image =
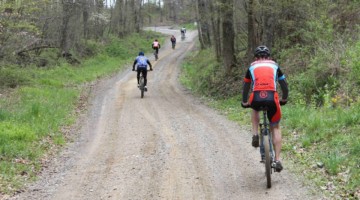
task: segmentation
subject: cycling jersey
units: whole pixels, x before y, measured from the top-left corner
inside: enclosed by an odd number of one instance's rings
[[[137,56],[135,60],[136,63],[138,68],[146,68],[148,63],[148,59],[144,56]]]
[[[155,41],[153,43],[153,48],[159,48],[160,46],[159,42]]]
[[[280,69],[278,65],[274,61],[270,60],[262,60],[260,61],[256,61],[252,63],[248,70],[244,79],[244,82],[248,83],[252,82],[252,90],[255,91],[259,91],[263,90],[270,91],[276,91],[276,81],[279,80],[284,80],[285,76]]]
[[[252,108],[259,111],[261,107],[266,106],[268,107],[268,118],[271,124],[275,124],[279,122],[281,118],[281,111],[279,102],[279,98],[278,94],[276,90],[276,81],[283,81],[285,84],[285,76],[280,69],[277,63],[271,60],[257,60],[251,64],[246,73],[244,80],[244,84],[251,84],[252,92],[249,98],[249,102]],[[243,91],[243,102],[246,102],[249,87]],[[287,87],[286,89],[286,99],[287,97]]]

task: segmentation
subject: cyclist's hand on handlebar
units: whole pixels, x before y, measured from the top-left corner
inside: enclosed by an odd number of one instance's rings
[[[242,102],[241,101],[241,106],[244,108],[249,108],[250,106],[250,105],[247,101],[246,103]]]
[[[279,103],[280,101],[280,105],[286,105],[287,104],[287,100],[285,99],[280,99]]]
[[[134,67],[132,70],[133,71],[135,71]]]
[[[150,67],[150,71],[153,71],[152,67],[151,69]]]

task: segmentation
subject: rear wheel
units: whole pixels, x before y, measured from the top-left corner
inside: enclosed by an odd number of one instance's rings
[[[264,142],[265,158],[265,167],[267,182],[267,188],[271,188],[271,161],[272,161],[270,153],[270,144],[268,132],[268,134],[263,136],[264,140]]]
[[[156,60],[158,60],[158,52],[157,54],[156,49],[154,53],[155,59]]]
[[[144,96],[144,92],[145,88],[144,83],[144,78],[145,77],[141,76],[139,81],[140,83],[141,98],[145,97]]]

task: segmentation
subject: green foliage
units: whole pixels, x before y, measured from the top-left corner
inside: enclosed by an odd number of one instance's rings
[[[216,60],[214,54],[214,49],[206,49],[198,52],[198,54],[191,54],[194,56],[189,56],[188,59],[182,68],[183,73],[181,79],[182,83],[187,87],[197,93],[204,95],[217,96],[221,98],[227,97],[231,97],[239,93],[238,89],[242,83],[234,81],[241,79],[239,74],[241,69],[238,68],[233,70],[233,74],[230,76],[225,74],[224,70]]]
[[[132,58],[137,55],[139,51],[148,52],[152,52],[151,44],[155,38],[159,38],[158,39],[161,44],[163,42],[161,38],[162,38],[161,34],[151,31],[146,31],[148,32],[137,33],[130,36],[126,38],[122,39],[114,37],[111,38],[109,44],[105,49],[106,53],[111,57],[117,57],[121,59],[128,59],[130,54],[131,58]]]
[[[15,87],[28,84],[30,80],[29,74],[26,73],[27,70],[22,70],[15,68],[7,67],[3,67],[1,68],[0,69],[0,88],[8,87],[12,88],[16,88]]]
[[[0,68],[0,82],[4,92],[7,87],[11,87],[13,82],[16,87],[12,92],[0,97],[0,192],[9,194],[21,188],[29,180],[33,179],[39,171],[41,167],[41,160],[45,154],[54,152],[47,152],[56,150],[58,146],[66,143],[67,141],[61,130],[62,127],[71,125],[77,117],[74,112],[77,108],[80,98],[86,98],[86,96],[80,96],[84,85],[103,77],[112,75],[127,66],[129,62],[133,60],[137,54],[139,47],[146,45],[151,52],[151,43],[155,35],[151,33],[145,32],[140,35],[139,34],[118,41],[116,45],[111,46],[112,51],[116,52],[120,52],[124,49],[129,49],[120,56],[114,56],[113,52],[105,51],[101,44],[93,43],[88,43],[89,48],[97,48],[98,55],[87,59],[77,66],[71,66],[64,60],[57,65],[39,68],[30,65],[26,68],[6,67]],[[53,55],[51,51],[47,54]]]
[[[338,97],[345,81],[353,81],[346,76],[352,76],[345,70],[335,74],[329,73],[334,69],[328,69],[329,65],[335,66],[334,57],[328,58],[330,53],[334,54],[335,49],[324,49],[318,52],[310,63],[311,67],[304,69],[301,74],[288,76],[291,100],[288,105],[282,107],[283,118],[281,122],[283,138],[283,144],[282,153],[289,165],[293,163],[296,167],[291,170],[306,171],[306,177],[319,187],[325,187],[330,183],[336,187],[328,194],[346,198],[351,198],[360,185],[360,165],[358,157],[360,152],[360,139],[358,135],[360,131],[360,102],[354,101],[350,104],[342,104],[343,100]],[[213,69],[211,65],[207,65],[202,63],[213,63],[209,59],[210,51],[205,53],[201,52],[192,55],[184,65],[181,82],[197,94],[204,94],[203,90],[208,89],[209,80],[219,79],[218,74],[211,73]],[[216,95],[208,97],[207,101],[209,105],[221,111],[231,119],[240,123],[250,125],[250,114],[240,107],[240,95],[224,98],[220,98]],[[335,59],[340,60],[347,57],[348,61],[346,69],[350,69],[354,66],[358,67],[355,51],[359,48],[357,43],[355,48],[351,48],[343,52],[337,52]],[[317,167],[318,163],[323,163],[323,168]],[[236,81],[241,82],[241,78]]]

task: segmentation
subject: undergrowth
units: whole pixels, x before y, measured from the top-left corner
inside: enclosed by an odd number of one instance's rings
[[[357,78],[354,83],[345,82],[340,88],[336,79],[331,82],[324,80],[323,87],[308,93],[296,89],[299,88],[309,90],[315,87],[307,86],[307,81],[311,82],[313,76],[306,76],[306,72],[296,76],[289,76],[294,79],[290,81],[290,100],[288,104],[282,107],[283,117],[281,122],[283,137],[283,158],[289,167],[288,169],[302,177],[306,178],[305,182],[316,186],[313,191],[332,199],[357,199],[360,192],[360,138],[358,134],[360,130],[360,103],[352,92],[342,93],[337,89],[356,84]],[[205,96],[209,105],[221,111],[231,119],[242,125],[247,125],[251,124],[249,110],[242,109],[240,104],[241,100],[241,87],[243,74],[237,79],[221,79],[224,85],[235,80],[237,87],[237,94],[226,96],[212,95],[211,91],[217,88],[214,80],[219,79],[215,72],[221,71],[214,60],[209,61],[212,49],[208,49],[192,55],[183,66],[181,80],[184,85],[196,94]],[[358,58],[347,62],[348,66],[355,71],[358,67]],[[343,54],[350,55],[354,54],[349,51]],[[343,94],[344,99],[338,96]],[[296,82],[296,86],[291,85]],[[350,98],[345,98],[345,94]],[[327,80],[331,80],[330,76]]]
[[[62,129],[73,124],[77,116],[77,108],[84,86],[91,82],[103,77],[112,75],[130,64],[140,51],[151,52],[151,43],[155,37],[161,38],[160,33],[145,32],[122,39],[112,37],[107,40],[108,44],[89,42],[87,57],[81,57],[82,51],[78,54],[74,53],[75,57],[82,58],[80,64],[71,65],[64,58],[50,63],[57,63],[57,65],[51,65],[44,67],[39,67],[35,65],[30,65],[26,67],[18,66],[1,66],[0,71],[0,176],[0,194],[12,194],[21,189],[26,182],[35,179],[42,166],[47,154],[52,154],[54,150],[63,145],[67,142],[67,137]],[[41,56],[46,55],[48,59],[57,59],[52,51],[44,52]]]

